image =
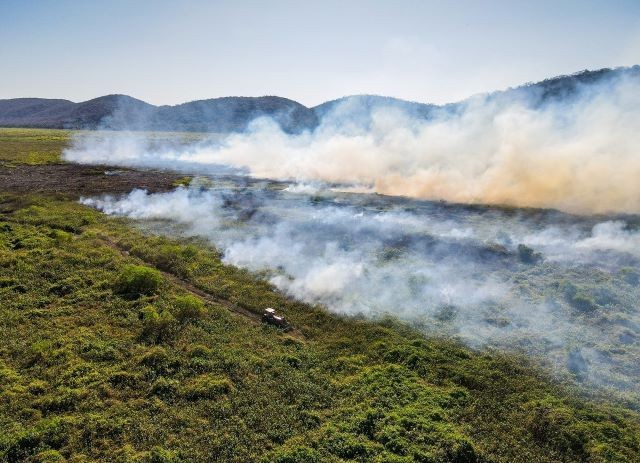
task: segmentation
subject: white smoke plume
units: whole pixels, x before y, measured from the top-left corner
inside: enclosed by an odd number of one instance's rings
[[[313,131],[287,135],[271,119],[257,119],[243,133],[204,136],[192,143],[167,142],[156,134],[112,132],[82,133],[65,153],[67,161],[184,171],[210,177],[202,186],[151,195],[137,190],[124,197],[86,198],[82,201],[105,212],[147,221],[159,219],[179,224],[185,233],[206,238],[223,252],[226,263],[266,273],[273,284],[292,297],[324,305],[338,313],[377,316],[391,313],[433,334],[456,336],[473,345],[523,349],[593,382],[638,391],[640,344],[640,219],[632,214],[640,213],[640,83],[637,75],[611,79],[578,89],[574,96],[543,101],[522,92],[477,97],[461,104],[436,109],[427,117],[419,117],[394,106],[359,112],[349,99],[331,109]]]
[[[410,116],[398,108],[373,109],[366,117],[351,109],[349,100],[330,111],[315,130],[293,135],[283,133],[275,122],[262,118],[254,121],[247,132],[207,139],[194,144],[181,146],[153,143],[143,134],[101,134],[97,136],[80,136],[65,154],[67,160],[84,163],[100,163],[214,173],[220,173],[223,166],[261,178],[340,184],[384,194],[460,203],[489,204],[551,208],[578,213],[640,212],[640,78],[621,78],[584,88],[579,95],[568,100],[555,100],[548,104],[533,104],[526,98],[482,96],[470,100],[452,110],[440,109],[427,119]]]
[[[183,233],[204,237],[223,252],[225,262],[255,271],[267,272],[270,282],[296,299],[323,304],[337,313],[379,316],[389,313],[411,322],[432,333],[456,336],[473,345],[521,348],[548,359],[565,368],[570,354],[584,360],[582,376],[595,382],[635,387],[625,371],[629,358],[616,359],[601,353],[613,346],[626,328],[640,338],[640,316],[636,302],[640,297],[640,287],[626,280],[640,269],[640,232],[625,220],[601,221],[555,213],[456,207],[445,204],[392,199],[374,195],[341,193],[316,187],[309,195],[307,186],[239,182],[232,186],[180,188],[168,193],[149,194],[138,189],[123,197],[84,198],[82,202],[105,212],[147,221],[166,220],[179,225]],[[603,317],[619,318],[603,328],[595,321]],[[163,229],[174,234],[176,229]]]

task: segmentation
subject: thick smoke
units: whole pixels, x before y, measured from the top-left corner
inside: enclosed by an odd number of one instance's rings
[[[390,313],[413,323],[427,332],[458,337],[472,345],[521,349],[576,375],[580,379],[638,391],[640,344],[640,223],[634,214],[640,211],[640,81],[636,74],[577,88],[561,98],[548,98],[527,90],[477,97],[460,104],[434,108],[420,115],[402,110],[402,105],[361,109],[351,98],[330,108],[313,131],[287,135],[271,119],[257,119],[243,133],[201,136],[197,141],[172,141],[159,134],[102,132],[79,135],[64,157],[75,162],[172,169],[210,177],[199,186],[153,195],[137,190],[124,197],[86,198],[82,202],[109,213],[154,222],[163,232],[176,233],[175,223],[183,233],[205,237],[223,251],[225,262],[265,273],[271,282],[285,293],[305,301],[322,304],[339,313],[378,316]],[[545,209],[522,209],[518,205]]]
[[[627,220],[596,220],[569,216],[559,213],[472,208],[389,198],[375,195],[342,193],[306,185],[282,185],[257,182],[247,187],[241,179],[235,185],[227,179],[224,186],[181,188],[169,193],[148,194],[139,189],[123,197],[86,198],[81,201],[108,213],[148,221],[167,221],[178,225],[183,234],[205,237],[222,250],[225,262],[264,273],[282,291],[305,302],[322,303],[335,312],[373,316],[392,314],[415,324],[428,332],[458,337],[475,346],[492,346],[523,349],[579,374],[582,379],[625,387],[632,385],[635,374],[627,363],[635,357],[610,355],[610,350],[624,333],[640,340],[640,318],[637,307],[640,289],[635,283],[640,261],[640,232]],[[177,229],[159,224],[160,231],[175,233]],[[578,357],[580,369],[570,365]],[[609,318],[607,326],[598,322]]]
[[[102,163],[175,169],[193,172],[221,173],[222,166],[260,178],[340,184],[378,193],[452,202],[554,208],[575,213],[640,212],[640,78],[622,77],[578,89],[578,95],[541,104],[522,92],[477,97],[460,104],[433,110],[429,118],[417,118],[397,107],[375,107],[365,114],[352,108],[354,102],[348,99],[328,112],[314,131],[293,135],[285,134],[275,122],[264,118],[255,120],[246,132],[202,140],[194,144],[167,146],[149,139],[145,135],[117,134],[79,137],[65,155],[67,160],[86,163]]]

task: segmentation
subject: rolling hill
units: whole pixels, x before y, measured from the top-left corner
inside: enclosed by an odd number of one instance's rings
[[[246,97],[226,97],[194,101],[173,106],[155,106],[126,95],[107,95],[83,102],[77,103],[62,99],[22,98],[0,100],[0,127],[9,127],[85,129],[185,131],[227,133],[244,131],[254,119],[265,116],[274,119],[286,133],[295,133],[316,128],[322,119],[331,113],[333,124],[357,124],[367,126],[374,111],[380,109],[390,109],[403,112],[410,118],[427,119],[443,112],[451,113],[463,108],[477,96],[464,101],[440,106],[375,95],[355,95],[332,100],[311,108],[289,99],[276,96]],[[569,101],[583,89],[620,77],[640,78],[640,65],[627,68],[603,69],[561,76],[479,96],[494,101],[516,101],[535,107],[558,101]]]
[[[228,97],[196,101],[174,106],[155,106],[126,95],[109,95],[78,103],[55,99],[23,98],[0,100],[0,126],[10,127],[85,129],[115,129],[178,131],[234,132],[244,130],[252,120],[262,116],[269,116],[278,122],[282,129],[288,132],[294,132],[317,125],[317,117],[312,110],[294,101],[284,98],[272,96],[256,97]]]

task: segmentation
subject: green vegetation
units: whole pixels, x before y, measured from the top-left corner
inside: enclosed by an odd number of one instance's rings
[[[176,317],[179,322],[184,323],[202,318],[206,313],[204,304],[202,300],[192,295],[188,295],[184,296],[176,297],[173,302],[176,313]]]
[[[452,340],[428,337],[392,319],[375,322],[339,316],[286,298],[258,276],[223,263],[218,252],[202,242],[173,240],[144,234],[123,220],[110,218],[68,200],[0,194],[0,462],[288,462],[400,462],[465,463],[640,462],[640,419],[637,401],[615,401],[574,389],[571,382],[552,377],[520,356],[490,351],[475,352]],[[57,162],[70,133],[52,130],[0,129],[0,165]],[[588,290],[582,278],[558,283],[557,289],[580,316],[589,316],[594,307],[608,304],[609,293]],[[261,311],[269,306],[278,308],[295,327],[289,334],[258,322]],[[638,285],[638,272],[626,268],[621,275],[629,285]],[[623,331],[620,340],[628,345],[638,342],[633,331]],[[442,310],[442,321],[456,316],[455,306]],[[535,282],[535,265],[523,285]],[[525,259],[535,256],[526,249],[522,250]]]
[[[591,312],[597,309],[598,305],[594,299],[583,289],[570,282],[563,282],[563,289],[565,298],[572,307],[582,312]]]
[[[114,292],[128,298],[135,299],[145,295],[150,295],[154,294],[162,283],[162,277],[159,271],[142,265],[128,265],[123,268],[114,285]]]
[[[189,186],[192,180],[192,177],[185,176],[178,179],[173,182],[173,186],[176,187],[182,186],[186,187]]]
[[[58,164],[63,162],[61,158],[62,150],[70,145],[72,134],[79,134],[90,137],[101,137],[103,132],[93,131],[76,131],[57,129],[9,128],[0,128],[0,166],[31,165]],[[168,143],[185,144],[195,143],[205,138],[211,139],[214,135],[208,133],[188,132],[144,132],[145,139],[152,144],[164,145]],[[191,177],[183,177],[175,182],[175,186],[181,185],[186,186],[191,182]]]
[[[581,400],[570,386],[549,378],[522,358],[491,352],[475,352],[448,340],[428,338],[392,320],[373,322],[343,318],[286,298],[251,273],[222,264],[217,251],[197,242],[182,242],[142,234],[121,220],[107,217],[74,203],[40,197],[4,197],[0,202],[0,399],[0,461],[74,461],[152,462],[249,461],[302,462],[324,461],[431,462],[635,462],[640,458],[640,418],[636,412],[595,398]],[[257,315],[267,306],[278,307],[297,328],[292,334],[284,333],[228,309],[236,307]]]
[[[541,261],[542,257],[540,253],[536,253],[533,249],[523,244],[519,244],[517,249],[519,258],[523,263],[528,264],[535,264]]]
[[[9,128],[0,128],[0,165],[11,166],[19,164],[37,165],[44,164],[52,164],[61,162],[61,155],[62,149],[66,147],[70,140],[71,131],[52,129],[31,129]]]

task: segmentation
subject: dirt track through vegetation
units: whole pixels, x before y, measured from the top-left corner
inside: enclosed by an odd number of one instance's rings
[[[198,288],[189,282],[173,274],[157,268],[153,263],[143,260],[136,256],[137,260],[138,259],[146,265],[154,268],[160,272],[166,279],[179,286],[186,291],[205,300],[210,303],[223,306],[231,312],[246,318],[255,324],[261,324],[261,315],[239,306],[227,300],[216,297]],[[126,257],[131,257],[129,251],[118,243],[109,237],[101,234],[99,238],[107,245],[121,254]],[[287,334],[300,339],[304,338],[301,332],[293,328],[287,331]]]

